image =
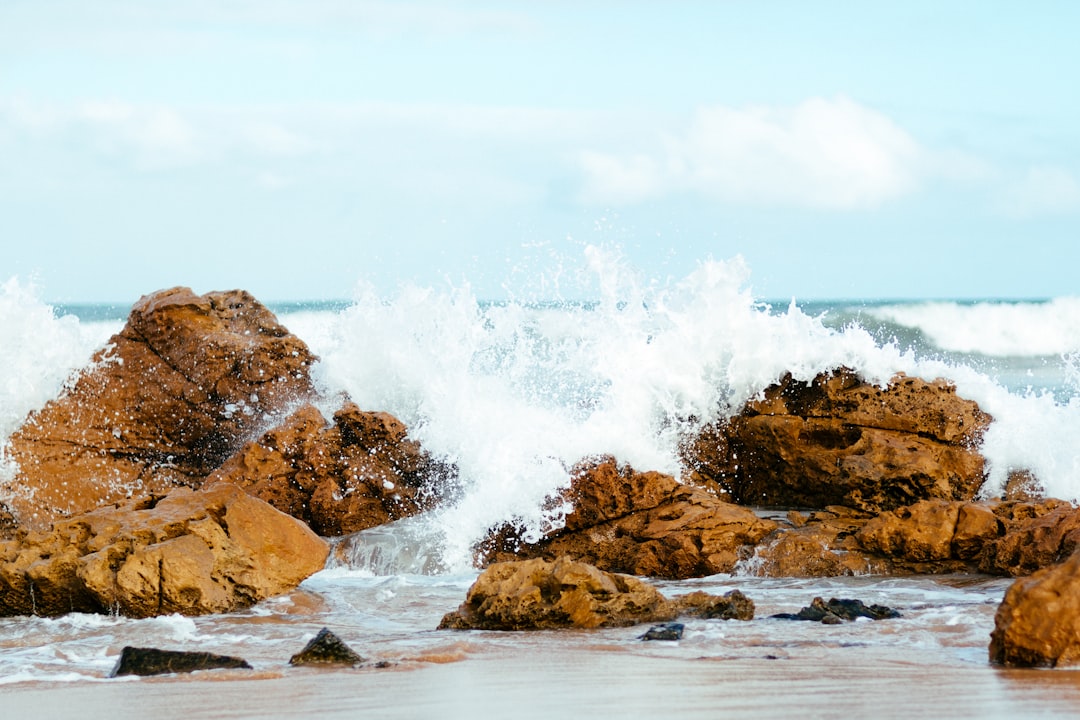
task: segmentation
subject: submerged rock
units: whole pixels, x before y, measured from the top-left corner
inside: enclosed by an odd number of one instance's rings
[[[205,480],[208,486],[222,482],[235,484],[286,513],[304,520],[322,537],[349,534],[409,516],[431,507],[455,470],[432,459],[416,442],[408,439],[405,425],[388,413],[361,411],[354,403],[346,402],[329,424],[314,405],[303,405],[277,426],[248,443]]]
[[[489,541],[482,552],[485,562],[520,558],[569,556],[608,571],[651,577],[684,578],[731,572],[738,560],[755,544],[778,527],[773,521],[758,517],[753,511],[723,501],[704,490],[679,483],[674,477],[656,472],[638,472],[608,456],[583,463],[574,470],[570,488],[562,498],[573,506],[562,527],[535,544],[525,544],[512,530],[506,529]]]
[[[1066,667],[1080,664],[1080,552],[1076,552],[1061,564],[1046,568],[1013,583],[1007,591],[995,615],[995,626],[991,636],[989,655],[991,662],[1005,665],[1031,667]]]
[[[182,487],[164,497],[118,507],[106,507],[55,523],[49,532],[32,533],[0,544],[0,615],[31,615],[54,616],[72,612],[118,613],[135,618],[175,613],[190,615],[223,612],[248,606],[296,587],[302,580],[322,568],[329,553],[328,545],[305,525],[231,485],[223,484],[197,492]]]
[[[316,636],[310,640],[302,650],[291,657],[289,663],[294,666],[309,665],[334,665],[355,666],[364,662],[364,658],[354,651],[336,635],[326,628],[322,628]]]
[[[145,296],[134,305],[126,324],[92,359],[89,367],[73,377],[61,395],[33,413],[10,438],[9,454],[19,471],[3,489],[5,500],[23,528],[43,530],[55,519],[135,497],[164,494],[176,486],[195,486],[255,432],[272,424],[298,402],[315,396],[308,372],[315,359],[305,344],[280,325],[274,315],[245,291],[215,292],[200,296],[180,286]]]
[[[690,615],[706,619],[739,620],[747,621],[754,619],[755,607],[753,601],[744,595],[741,591],[736,589],[728,592],[721,596],[716,596],[702,591],[698,591],[673,599],[681,614]]]
[[[187,673],[201,670],[220,669],[251,669],[251,665],[241,658],[219,655],[203,652],[170,651],[151,648],[141,648],[125,646],[119,659],[109,677],[116,677],[128,675],[148,676],[177,673]]]
[[[957,397],[954,386],[941,379],[931,382],[898,374],[884,389],[864,381],[849,369],[841,368],[805,384],[788,375],[728,421],[712,425],[685,446],[683,454],[688,478],[738,503],[756,506],[819,508],[839,504],[872,513],[898,508],[925,499],[970,500],[982,486],[984,461],[976,449],[991,418],[972,401]]]
[[[637,638],[643,641],[676,641],[681,640],[685,627],[683,623],[672,622],[653,626],[645,633]]]
[[[812,621],[827,624],[838,624],[845,621],[851,621],[861,617],[876,620],[902,617],[899,612],[886,606],[876,605],[866,606],[862,601],[855,599],[831,599],[826,603],[821,597],[815,597],[810,606],[802,608],[798,613],[781,613],[770,616],[777,619]]]

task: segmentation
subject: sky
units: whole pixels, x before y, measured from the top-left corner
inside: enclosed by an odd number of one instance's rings
[[[481,299],[577,299],[593,292],[584,249],[601,245],[649,283],[669,284],[710,260],[746,259],[755,296],[766,298],[1039,298],[1080,294],[1080,42],[1080,2],[937,2],[537,0],[533,2],[309,0],[0,0],[0,283],[15,276],[53,302],[129,302],[160,288],[184,285],[201,292],[243,287],[265,301],[347,299],[363,285],[390,295],[403,285],[469,288]]]

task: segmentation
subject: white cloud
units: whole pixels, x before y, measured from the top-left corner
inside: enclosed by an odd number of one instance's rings
[[[1005,187],[1002,202],[1002,208],[1007,214],[1018,217],[1027,217],[1040,215],[1076,213],[1080,211],[1080,182],[1073,173],[1061,167],[1049,166],[1033,166],[1023,176]]]
[[[843,97],[832,100],[812,98],[792,108],[759,106],[740,109],[718,106],[699,109],[685,132],[663,138],[659,152],[627,155],[586,152],[581,155],[581,167],[586,176],[585,201],[602,203],[635,201],[682,191],[694,192],[728,202],[837,209],[871,208],[917,189],[927,154],[911,136],[883,114]]]

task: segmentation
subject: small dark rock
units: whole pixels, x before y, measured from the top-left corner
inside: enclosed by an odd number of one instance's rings
[[[684,624],[673,622],[653,626],[644,634],[637,638],[644,641],[660,640],[669,641],[676,641],[681,639],[684,631]]]
[[[120,659],[109,677],[129,675],[148,676],[173,673],[184,673],[202,670],[225,668],[251,669],[250,665],[243,659],[204,652],[170,651],[151,648],[139,648],[127,646],[122,649]]]
[[[327,628],[323,628],[313,639],[309,641],[302,651],[292,656],[289,662],[293,665],[343,665],[354,666],[363,663],[364,659]]]
[[[864,617],[876,620],[901,617],[900,613],[893,609],[880,605],[867,606],[861,601],[853,599],[830,599],[827,604],[818,596],[812,602],[810,606],[802,608],[798,613],[781,613],[770,616],[777,619],[800,620],[820,622],[824,624],[838,624],[846,620],[850,621],[860,617]]]

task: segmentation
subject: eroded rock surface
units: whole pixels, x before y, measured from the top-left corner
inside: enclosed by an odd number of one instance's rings
[[[273,314],[245,291],[215,292],[200,296],[180,286],[143,297],[133,307],[125,327],[92,359],[90,367],[74,377],[63,394],[32,414],[10,438],[9,456],[18,463],[18,474],[4,489],[5,502],[23,527],[42,530],[54,519],[143,495],[162,494],[179,485],[196,486],[247,439],[314,394],[308,371],[315,359],[305,344],[279,324]]]
[[[850,370],[842,368],[805,383],[788,376],[765,391],[763,398],[749,402],[741,413],[726,422],[710,426],[685,446],[684,453],[688,478],[742,505],[809,508],[842,505],[873,513],[905,506],[924,499],[971,500],[982,485],[984,461],[976,449],[991,418],[970,401],[957,396],[954,387],[942,379],[931,382],[898,374],[885,389],[865,382]]]
[[[574,508],[565,518],[565,526],[534,545],[524,543],[512,532],[504,531],[484,549],[486,561],[540,557],[551,559],[566,555],[608,571],[663,578],[687,578],[730,572],[749,549],[776,528],[776,522],[758,517],[752,510],[724,502],[705,490],[681,484],[671,476],[656,472],[638,472],[606,456],[577,466],[565,498]]]
[[[991,662],[1014,666],[1039,667],[1062,667],[1080,664],[1080,553],[1071,556],[1063,563],[1043,569],[1026,578],[1019,579],[1008,589],[995,617],[995,628],[992,632],[989,653]]]
[[[321,536],[335,536],[352,533],[416,514],[431,506],[454,473],[453,469],[432,459],[416,442],[408,439],[405,425],[388,413],[362,411],[354,404],[347,401],[328,424],[321,412],[311,404],[300,407],[279,425],[243,447],[205,480],[208,486],[221,482],[236,484],[282,511],[307,522]]]
[[[495,563],[484,570],[468,592],[465,602],[455,611],[447,614],[439,624],[440,629],[519,630],[533,629],[619,627],[674,619],[678,613],[677,607],[652,586],[632,576],[605,572],[589,564],[562,557],[552,562],[539,558],[524,561]]]
[[[327,544],[300,521],[286,515],[232,485],[222,484],[205,490],[176,489],[167,496],[132,505],[104,508],[57,522],[49,532],[34,532],[0,543],[0,614],[56,616],[70,612],[118,613],[135,618],[174,613],[195,615],[236,610],[293,588],[324,565],[329,550]]]

